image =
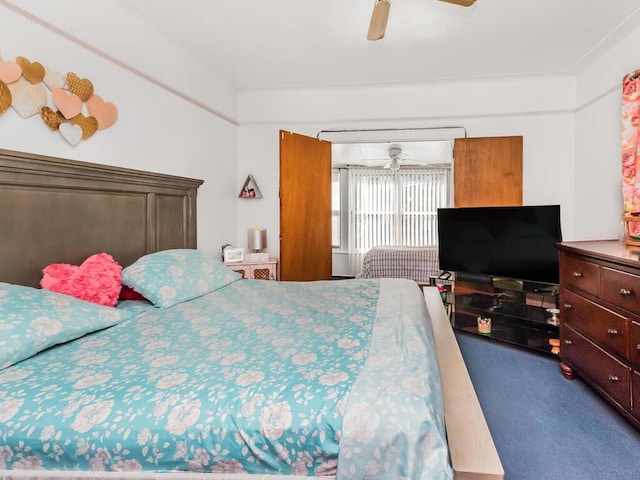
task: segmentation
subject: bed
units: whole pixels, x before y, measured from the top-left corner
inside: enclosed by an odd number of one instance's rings
[[[422,292],[413,281],[398,279],[362,279],[315,282],[269,282],[239,279],[218,260],[208,259],[196,249],[196,203],[198,180],[0,150],[0,298],[22,298],[12,306],[33,313],[20,302],[63,303],[61,316],[71,308],[56,294],[37,288],[45,265],[61,262],[76,265],[95,252],[109,252],[124,268],[122,277],[144,292],[146,300],[123,300],[99,314],[110,321],[0,369],[0,478],[377,478],[503,478],[503,470],[436,288]],[[160,260],[168,273],[194,258],[206,267],[207,279],[167,292],[166,284],[153,285],[159,275],[141,267]],[[184,279],[199,278],[192,268]]]
[[[430,277],[438,277],[441,273],[439,267],[437,246],[412,247],[406,246],[375,246],[364,255],[361,271],[355,277],[360,278],[406,278],[427,285],[430,281]]]

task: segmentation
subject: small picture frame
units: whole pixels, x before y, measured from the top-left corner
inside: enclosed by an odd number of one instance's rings
[[[242,262],[244,259],[244,248],[231,248],[229,247],[224,250],[224,263],[231,262]]]

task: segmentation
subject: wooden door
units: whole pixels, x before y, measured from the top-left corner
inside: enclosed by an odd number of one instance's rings
[[[462,138],[455,140],[454,149],[454,207],[491,206],[513,206],[522,205],[522,175],[523,143],[521,136],[511,137]]]
[[[294,281],[326,280],[332,277],[331,204],[331,143],[314,138],[280,130],[280,280]]]

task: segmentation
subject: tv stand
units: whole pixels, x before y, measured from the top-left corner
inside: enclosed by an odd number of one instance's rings
[[[525,282],[508,278],[477,275],[470,276],[457,274],[453,286],[454,307],[453,305],[452,324],[455,329],[549,354],[557,354],[559,344],[559,326],[552,323],[552,315],[547,309],[557,309],[558,285]],[[491,319],[491,333],[481,333],[477,323],[478,317]]]

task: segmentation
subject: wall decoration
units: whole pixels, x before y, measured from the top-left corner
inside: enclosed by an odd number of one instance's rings
[[[76,125],[81,127],[82,133],[82,139],[85,140],[89,138],[98,131],[98,121],[95,117],[91,116],[85,116],[81,113],[71,119],[72,124]]]
[[[18,63],[14,62],[3,62],[0,58],[0,80],[6,84],[12,83],[18,80],[22,75],[22,71]]]
[[[118,112],[116,106],[110,102],[104,102],[100,96],[94,94],[86,103],[89,114],[97,119],[98,123],[98,129],[102,130],[108,128],[114,124],[117,119]]]
[[[81,77],[72,71],[64,74],[18,55],[15,62],[0,60],[0,116],[11,107],[24,119],[39,113],[44,124],[52,131],[58,131],[63,139],[73,146],[93,136],[97,131],[109,128],[116,122],[119,113],[114,103],[105,101],[94,93],[94,85],[89,79]]]
[[[625,230],[626,243],[640,246],[640,69],[630,73],[623,78],[622,87],[622,181],[623,206],[624,210],[623,219]]]
[[[22,71],[22,75],[32,84],[36,84],[40,83],[44,79],[45,71],[44,66],[38,62],[31,62],[24,57],[19,57],[15,58]]]
[[[67,83],[71,92],[78,96],[83,102],[87,101],[91,98],[94,93],[94,88],[92,82],[87,79],[82,79],[74,73],[68,72],[66,77]]]
[[[53,131],[57,130],[61,124],[67,122],[61,112],[52,110],[50,107],[46,106],[41,109],[40,113],[41,117],[47,126]]]
[[[59,126],[59,130],[63,138],[69,143],[73,146],[77,145],[82,138],[83,134],[82,128],[80,126],[65,122]]]
[[[26,118],[30,117],[36,114],[47,104],[48,98],[46,88],[43,83],[32,84],[23,76],[15,82],[8,85],[10,91],[12,96],[12,106],[21,117]]]
[[[83,101],[76,95],[68,92],[60,88],[55,88],[52,92],[53,100],[54,104],[66,119],[71,119],[81,113]]]
[[[65,88],[67,85],[66,76],[61,73],[46,67],[45,68],[45,75],[43,81],[48,88],[52,91],[56,88]]]
[[[6,84],[0,79],[0,115],[10,108],[12,102],[12,98],[11,93]]]

